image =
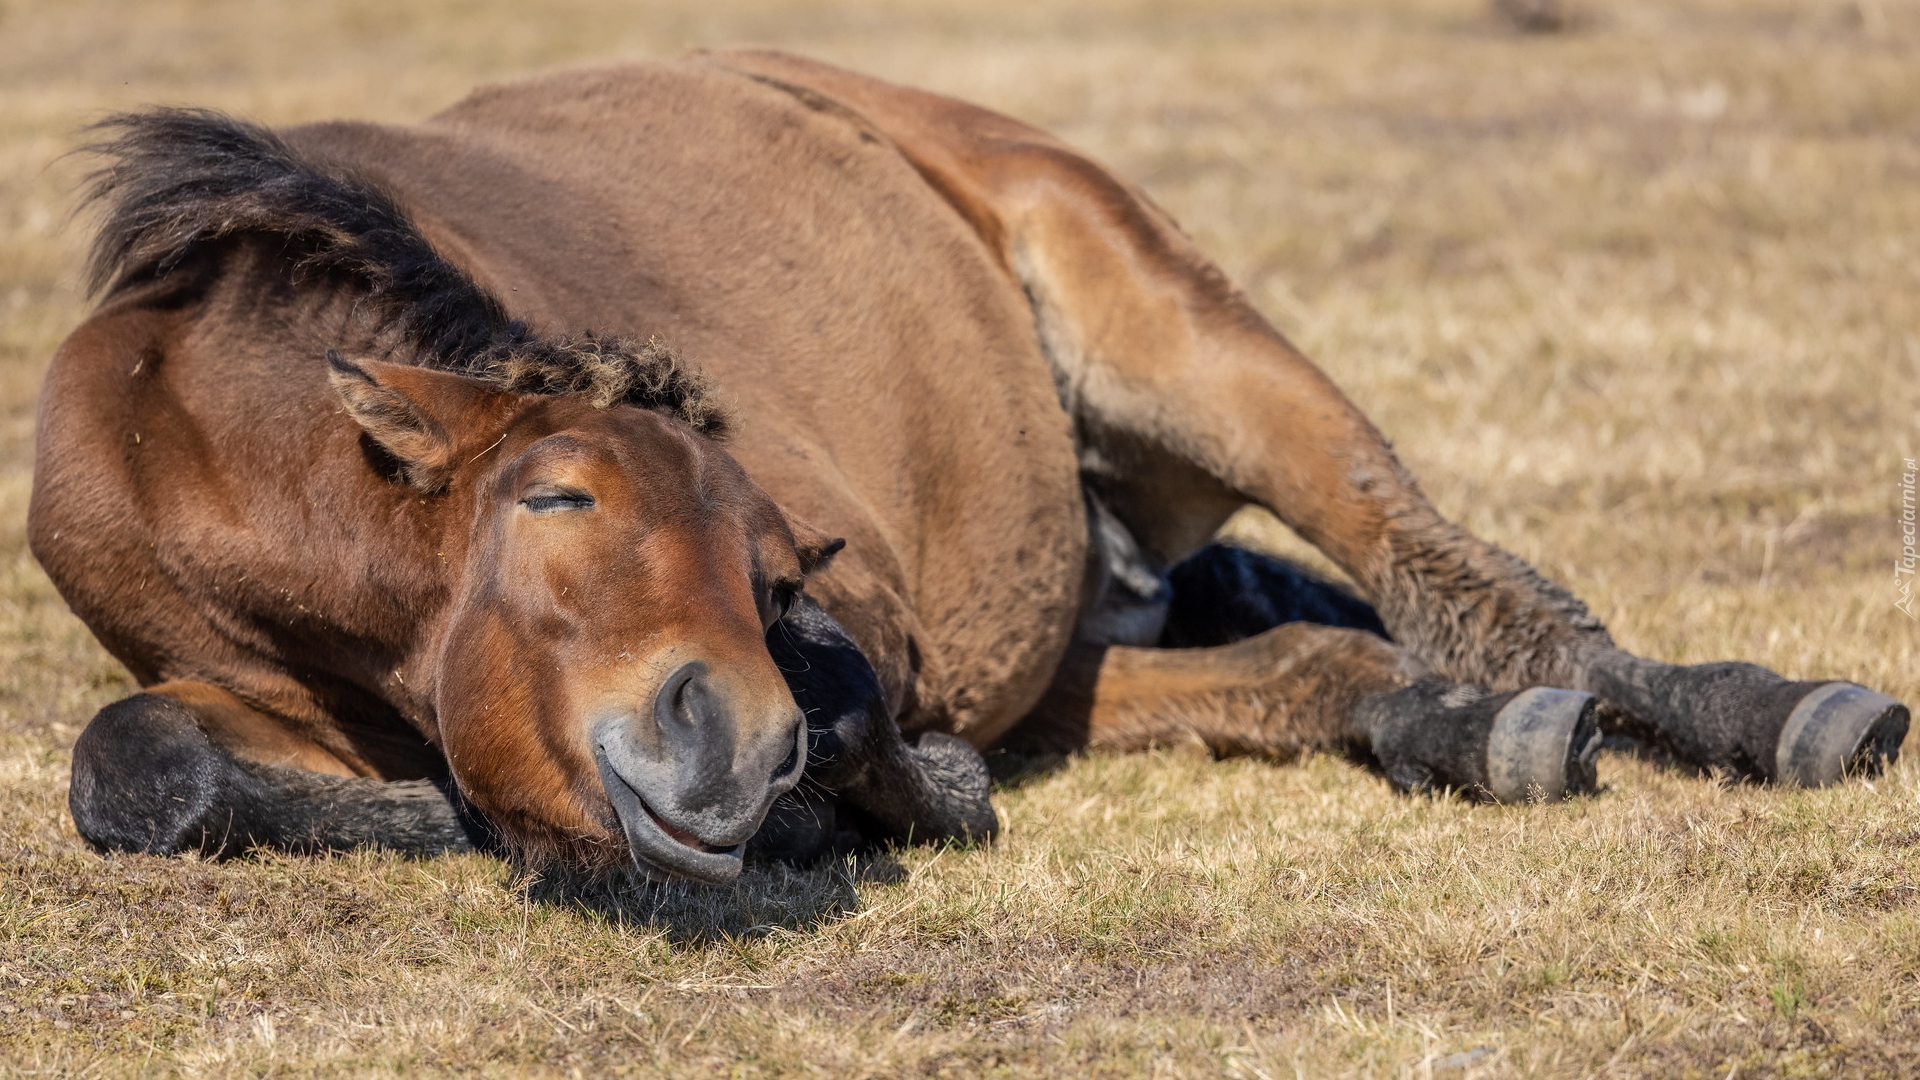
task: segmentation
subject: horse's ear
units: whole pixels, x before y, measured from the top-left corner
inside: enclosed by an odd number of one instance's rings
[[[795,542],[803,576],[824,568],[835,554],[845,547],[846,541],[841,538],[832,538],[789,512],[786,517]]]
[[[493,411],[486,407],[501,394],[470,378],[419,367],[375,361],[354,361],[328,350],[329,380],[348,412],[372,440],[399,464],[401,473],[410,484],[430,493],[444,490],[457,466],[459,448],[474,437],[471,428]]]

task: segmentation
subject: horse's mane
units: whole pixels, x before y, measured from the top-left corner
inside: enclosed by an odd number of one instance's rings
[[[511,319],[501,301],[436,250],[390,194],[366,177],[304,158],[274,132],[212,110],[160,108],[112,116],[92,128],[106,137],[84,149],[106,160],[90,177],[83,203],[103,208],[89,263],[89,288],[97,293],[168,273],[202,245],[243,233],[281,238],[299,270],[327,275],[355,287],[385,332],[410,347],[416,362],[472,376],[519,393],[586,393],[601,408],[621,403],[668,411],[708,435],[724,436],[730,419],[706,379],[659,342],[600,335],[544,336]]]

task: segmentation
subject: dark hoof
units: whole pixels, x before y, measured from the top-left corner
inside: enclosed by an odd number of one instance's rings
[[[1821,685],[1796,703],[1780,735],[1776,753],[1776,782],[1807,787],[1827,786],[1850,776],[1875,776],[1896,760],[1911,721],[1908,708],[1893,698],[1845,681]]]
[[[214,815],[226,771],[222,757],[184,706],[168,696],[140,693],[101,708],[75,743],[68,804],[78,832],[97,851],[170,855],[198,848],[212,854],[224,846],[224,838],[208,836],[207,823]]]
[[[1596,789],[1594,759],[1600,744],[1597,698],[1589,693],[1539,687],[1496,695],[1470,686],[1423,680],[1394,692],[1361,701],[1354,718],[1369,737],[1374,758],[1395,784],[1409,791],[1452,789],[1473,798],[1503,802],[1558,801]]]
[[[953,839],[976,842],[991,840],[998,832],[998,818],[990,800],[991,778],[983,758],[974,747],[957,737],[927,731],[909,751],[927,784],[926,805],[920,816],[927,839]]]
[[[1596,790],[1595,758],[1602,739],[1596,720],[1598,698],[1586,692],[1537,687],[1521,691],[1495,715],[1487,745],[1488,793],[1501,803],[1534,801],[1555,802]]]

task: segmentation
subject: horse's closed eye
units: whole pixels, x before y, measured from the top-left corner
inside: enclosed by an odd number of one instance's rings
[[[536,514],[545,514],[571,510],[584,510],[593,508],[595,504],[594,498],[586,493],[554,490],[542,490],[526,495],[519,503]]]

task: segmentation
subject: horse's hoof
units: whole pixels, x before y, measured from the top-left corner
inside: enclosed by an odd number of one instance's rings
[[[1848,776],[1875,776],[1896,760],[1910,722],[1909,708],[1893,698],[1852,683],[1838,682],[1823,684],[1802,698],[1788,716],[1776,749],[1776,782],[1814,788],[1835,783]]]
[[[981,753],[963,739],[935,732],[924,732],[908,750],[926,785],[926,807],[918,815],[919,834],[926,839],[954,839],[976,842],[990,841],[998,832],[998,816],[990,800],[991,778]]]
[[[1597,721],[1597,698],[1590,693],[1541,687],[1521,691],[1496,714],[1487,743],[1488,793],[1502,803],[1533,801],[1555,802],[1596,790],[1595,758],[1602,740]]]

